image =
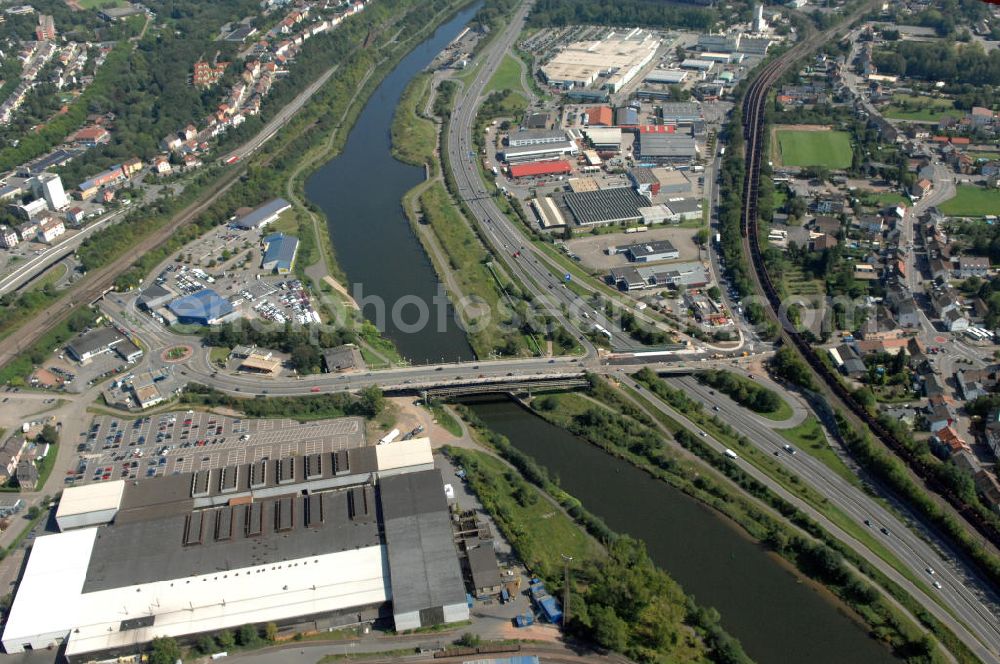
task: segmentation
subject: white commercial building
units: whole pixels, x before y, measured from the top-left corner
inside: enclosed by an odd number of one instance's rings
[[[586,87],[590,86],[603,76],[606,80],[602,86],[615,93],[629,83],[654,57],[661,43],[652,33],[639,29],[634,29],[622,35],[612,32],[605,38],[595,41],[569,43],[551,60],[540,68],[548,84],[565,88]]]
[[[65,233],[65,225],[62,219],[53,215],[41,221],[39,225],[38,234],[39,241],[46,243],[50,243]]]
[[[44,200],[49,208],[54,211],[58,211],[65,208],[69,205],[70,201],[64,190],[60,176],[56,174],[47,172],[40,174],[31,180],[31,185],[35,196],[40,197]]]

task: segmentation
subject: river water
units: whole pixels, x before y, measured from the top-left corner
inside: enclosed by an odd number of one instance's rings
[[[801,580],[775,556],[745,537],[735,524],[694,499],[529,412],[512,401],[483,398],[466,402],[491,429],[508,437],[515,447],[534,458],[559,478],[560,485],[616,531],[644,541],[651,557],[703,605],[713,606],[720,612],[724,628],[741,641],[748,654],[760,664],[806,663],[810,664],[881,663],[898,662],[890,652],[868,637],[863,627],[843,613],[833,599]]]
[[[458,12],[404,58],[373,93],[352,129],[342,152],[309,177],[305,189],[309,199],[319,205],[327,217],[330,235],[339,263],[348,276],[349,290],[362,306],[363,315],[392,340],[405,358],[417,363],[474,359],[474,354],[447,301],[433,267],[404,214],[400,201],[405,193],[424,179],[424,169],[400,163],[391,155],[391,128],[393,116],[405,86],[462,30],[481,5],[477,2]]]

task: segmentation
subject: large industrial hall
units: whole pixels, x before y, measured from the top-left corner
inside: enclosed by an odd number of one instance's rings
[[[329,628],[377,621],[404,630],[469,619],[467,598],[440,471],[435,469],[429,440],[425,438],[179,474],[137,482],[118,481],[65,489],[55,517],[61,533],[37,538],[2,637],[8,654],[64,644],[67,661],[80,662],[134,653],[137,646],[162,636],[186,638],[252,623],[272,622],[286,627],[311,622]]]

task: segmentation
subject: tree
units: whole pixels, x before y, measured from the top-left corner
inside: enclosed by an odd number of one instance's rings
[[[216,647],[215,641],[209,635],[201,635],[197,640],[196,647],[199,652],[206,655],[215,651]]]
[[[259,640],[259,634],[255,626],[251,624],[241,626],[237,634],[237,642],[242,646],[247,647],[255,645]]]
[[[707,227],[703,227],[698,230],[695,234],[693,240],[699,245],[703,247],[707,244],[710,237],[710,231]]]
[[[232,631],[227,629],[220,632],[216,635],[216,641],[218,645],[222,650],[227,651],[235,647],[236,641]]]
[[[49,444],[54,445],[58,443],[58,432],[51,424],[45,424],[42,430],[36,437],[35,442],[41,444]]]
[[[320,366],[320,357],[318,349],[314,346],[308,343],[304,343],[295,346],[292,351],[291,356],[291,362],[295,369],[300,373],[310,373]]]
[[[152,641],[149,659],[149,664],[173,664],[183,656],[181,650],[176,640],[170,637],[160,637]]]
[[[265,625],[265,636],[266,640],[273,642],[277,640],[278,634],[278,628],[275,622],[270,622]]]
[[[616,614],[613,608],[608,606],[597,605],[589,608],[589,612],[592,625],[592,636],[597,643],[604,647],[617,652],[623,652],[628,642],[628,624]]]
[[[360,392],[358,406],[362,414],[370,419],[375,417],[381,413],[385,406],[385,400],[382,391],[376,386],[370,386],[365,388]]]

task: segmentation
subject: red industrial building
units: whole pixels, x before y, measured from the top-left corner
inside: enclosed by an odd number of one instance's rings
[[[614,124],[612,109],[606,106],[589,107],[587,111],[588,119],[588,124],[592,126],[613,126]]]
[[[518,178],[525,177],[571,173],[572,167],[566,160],[553,160],[519,164],[512,164],[509,168],[511,177]]]

